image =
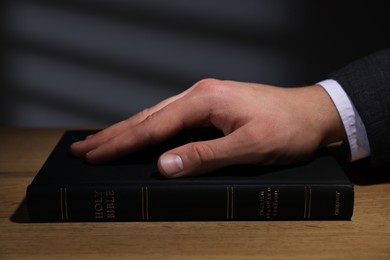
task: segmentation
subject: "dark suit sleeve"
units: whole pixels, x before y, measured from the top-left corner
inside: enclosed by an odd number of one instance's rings
[[[387,48],[362,58],[331,74],[330,77],[338,82],[344,89],[359,113],[366,128],[371,151],[371,163],[375,166],[390,162],[390,48]]]

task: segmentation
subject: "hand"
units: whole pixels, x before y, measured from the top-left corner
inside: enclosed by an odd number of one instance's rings
[[[187,90],[108,128],[88,137],[83,141],[72,144],[71,150],[74,155],[84,157],[91,163],[104,163],[133,152],[152,144],[165,140],[186,128],[213,125],[222,131],[225,136],[217,139],[191,143],[173,149],[162,154],[157,162],[160,173],[167,177],[178,177],[205,173],[229,165],[246,163],[265,164],[286,164],[305,160],[318,149],[328,144],[346,139],[343,126],[336,109],[330,98],[322,88],[316,85],[296,88],[285,88],[259,84],[207,79],[197,83]]]

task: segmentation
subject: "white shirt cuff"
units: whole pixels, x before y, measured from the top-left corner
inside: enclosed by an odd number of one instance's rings
[[[338,111],[345,129],[347,136],[349,144],[351,155],[351,161],[355,161],[369,156],[371,152],[370,153],[370,148],[366,130],[361,118],[353,104],[350,100],[348,96],[340,85],[337,81],[331,79],[327,79],[317,83],[325,89],[335,105]]]

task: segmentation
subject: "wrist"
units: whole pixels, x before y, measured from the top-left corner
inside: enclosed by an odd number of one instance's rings
[[[341,119],[336,107],[332,100],[328,94],[321,86],[317,85],[313,85],[311,86],[305,87],[305,93],[308,93],[306,98],[309,105],[308,111],[312,120],[312,125],[315,130],[319,133],[320,143],[320,147],[325,146],[346,140],[347,136]]]
[[[318,91],[318,96],[316,100],[321,106],[319,112],[322,116],[322,121],[324,132],[323,137],[324,135],[323,142],[323,146],[344,141],[347,137],[343,123],[336,106],[331,98],[327,92],[319,85],[314,85],[313,88],[317,93]]]

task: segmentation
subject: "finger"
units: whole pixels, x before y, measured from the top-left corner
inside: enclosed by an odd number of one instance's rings
[[[165,107],[175,101],[183,97],[189,93],[196,85],[179,94],[171,97],[160,102],[154,106],[150,108],[144,110],[129,118],[100,131],[93,135],[88,136],[85,140],[83,140],[76,142],[71,145],[71,151],[75,156],[80,157],[84,157],[87,153],[101,145],[111,139],[122,134],[130,128],[138,124],[144,120],[149,116]]]
[[[160,156],[158,163],[158,167],[161,174],[167,177],[172,178],[202,174],[227,166],[242,163],[250,163],[254,162],[259,158],[255,158],[252,153],[253,145],[249,140],[242,141],[243,137],[238,131],[224,137],[212,140],[191,143],[178,147],[166,152]]]
[[[208,101],[196,95],[185,95],[187,96],[177,99],[149,116],[138,124],[118,135],[110,139],[89,152],[86,155],[88,161],[92,163],[102,163],[114,160],[119,157],[136,151],[152,144],[163,141],[179,132],[185,128],[198,126],[209,120],[209,107],[204,103]]]
[[[114,136],[118,135],[122,132],[127,128],[127,123],[126,121],[122,121],[118,123],[100,131],[95,134],[87,136],[84,140],[78,141],[74,143],[72,143],[70,148],[73,155],[79,157],[83,157],[90,151],[110,139]]]

